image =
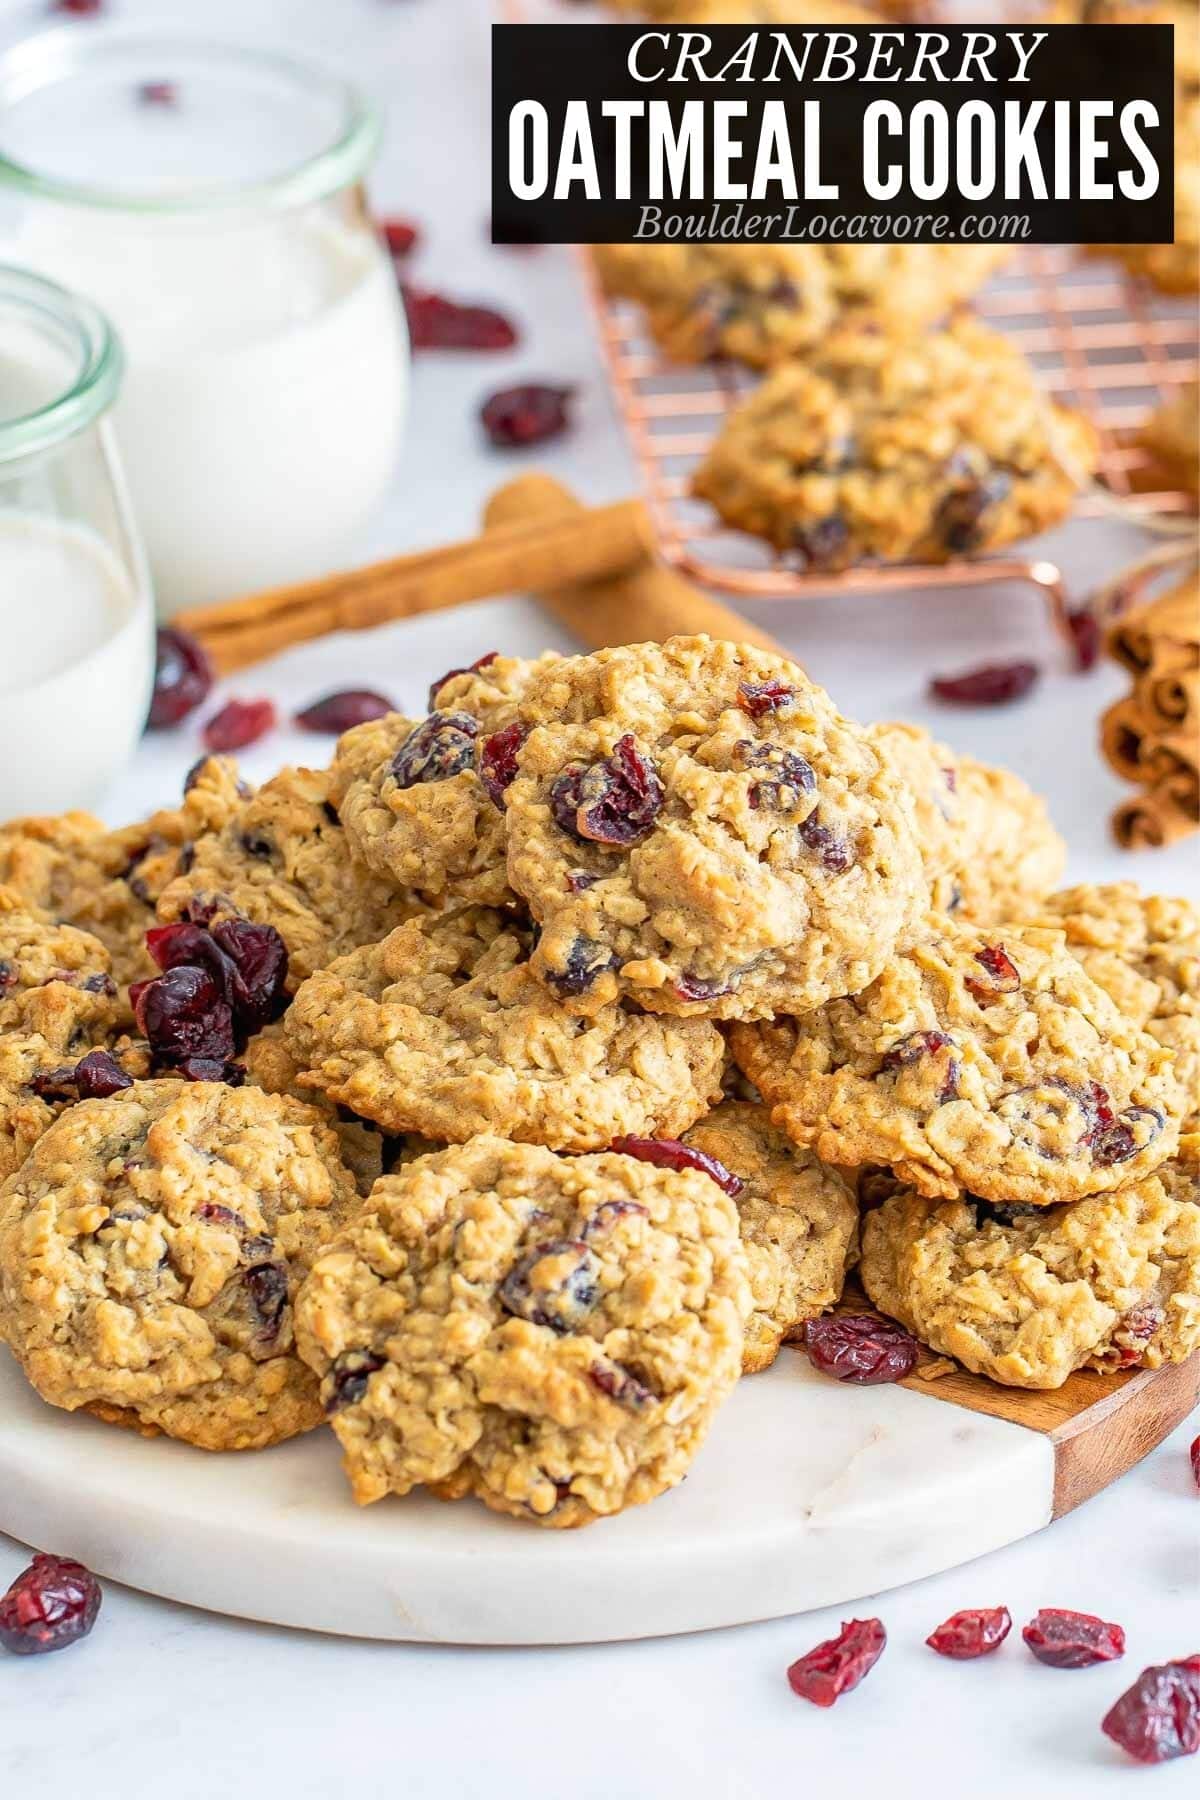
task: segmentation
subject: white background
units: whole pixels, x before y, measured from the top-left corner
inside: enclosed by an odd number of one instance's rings
[[[322,1795],[607,1800],[674,1795],[747,1800],[770,1794],[1037,1796],[1106,1800],[1144,1779],[1159,1796],[1195,1794],[1195,1761],[1141,1776],[1098,1734],[1099,1717],[1142,1666],[1200,1648],[1200,1506],[1184,1453],[1195,1421],[1114,1489],[1034,1539],[947,1575],[844,1610],[885,1619],[890,1646],[868,1683],[828,1714],[791,1697],[783,1676],[788,1661],[838,1628],[840,1611],[684,1639],[606,1648],[516,1652],[410,1648],[340,1641],[221,1620],[109,1587],[100,1623],[88,1645],[41,1661],[0,1660],[3,1792],[143,1797]],[[379,205],[414,217],[426,233],[413,278],[510,308],[524,328],[521,347],[501,357],[424,357],[417,371],[407,445],[386,513],[355,551],[355,560],[472,532],[488,490],[529,464],[482,447],[474,411],[492,386],[535,375],[578,385],[575,432],[538,461],[594,501],[628,492],[633,475],[602,379],[569,252],[522,253],[488,246],[488,13],[478,0],[112,0],[121,18],[187,22],[222,36],[257,36],[320,53],[358,75],[388,105],[389,135],[373,187]],[[1111,849],[1105,819],[1122,790],[1097,759],[1096,717],[1122,684],[1114,670],[1072,676],[1030,592],[977,590],[958,594],[761,606],[757,613],[852,715],[919,718],[959,747],[1010,765],[1042,789],[1071,845],[1071,879],[1136,878],[1165,890],[1200,892],[1195,844],[1132,860]],[[431,673],[531,630],[533,613],[487,607],[300,652],[241,678],[229,690],[298,703],[345,681],[385,687],[402,706],[415,704]],[[1014,1638],[995,1659],[961,1666],[923,1649],[924,1634],[955,1608],[1001,1602],[1019,1623],[1042,1605],[1076,1606],[1124,1622],[1130,1639],[1124,1664],[1076,1674],[1040,1668]],[[944,713],[922,699],[929,673],[1015,655],[1035,655],[1048,671],[1031,701],[993,713]],[[188,727],[175,739],[151,740],[108,808],[114,820],[167,800],[198,748]],[[1052,542],[1082,593],[1139,544],[1136,535],[1088,522]],[[276,737],[244,759],[253,777],[315,752],[313,739]],[[0,5],[8,40],[44,21],[42,0]],[[26,1561],[20,1547],[0,1539],[0,1588]],[[237,1510],[237,1465],[231,1462],[229,1506]]]

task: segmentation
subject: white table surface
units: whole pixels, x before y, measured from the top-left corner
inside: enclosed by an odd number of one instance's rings
[[[410,1648],[329,1639],[221,1620],[109,1586],[99,1625],[87,1646],[35,1662],[1,1661],[4,1793],[158,1797],[319,1795],[606,1800],[659,1796],[746,1800],[774,1793],[1009,1796],[1116,1799],[1141,1778],[1160,1796],[1194,1794],[1198,1764],[1185,1761],[1140,1778],[1098,1732],[1099,1717],[1141,1667],[1200,1646],[1200,1507],[1185,1456],[1195,1419],[1133,1473],[1077,1514],[1003,1553],[854,1608],[884,1618],[891,1640],[883,1661],[858,1693],[825,1714],[790,1696],[786,1663],[838,1628],[838,1611],[695,1637],[604,1648],[513,1652]],[[209,0],[112,0],[123,19],[202,23],[214,34],[266,37],[339,60],[388,103],[390,128],[373,191],[382,205],[418,218],[428,234],[413,277],[511,307],[525,328],[521,347],[501,357],[425,357],[417,370],[408,442],[386,512],[357,548],[363,557],[470,533],[489,489],[527,464],[481,447],[473,409],[492,386],[531,374],[579,385],[575,432],[538,461],[594,501],[629,490],[631,469],[597,363],[568,251],[514,252],[488,247],[487,9],[481,0]],[[1029,592],[997,591],[765,607],[758,612],[850,712],[864,718],[906,715],[933,726],[956,745],[1009,764],[1043,789],[1070,843],[1072,879],[1137,878],[1165,890],[1200,892],[1195,843],[1132,860],[1111,849],[1104,822],[1121,790],[1097,760],[1094,721],[1121,684],[1114,671],[1072,677]],[[229,686],[297,702],[349,679],[387,687],[401,703],[418,697],[411,661],[454,663],[490,647],[516,614],[489,608],[296,653]],[[1019,1623],[1044,1603],[1094,1610],[1126,1624],[1130,1649],[1123,1665],[1074,1674],[1040,1668],[1015,1641],[978,1666],[943,1662],[921,1644],[931,1627],[959,1606],[1005,1602]],[[1016,653],[1042,657],[1049,672],[1029,703],[991,714],[934,712],[922,700],[928,673]],[[107,809],[115,820],[166,798],[197,751],[194,732],[150,741]],[[1061,533],[1055,546],[1081,590],[1117,565],[1137,536],[1091,522]],[[244,758],[253,777],[313,751],[313,739],[276,737]],[[0,34],[8,41],[41,23],[43,0],[12,0],[0,6]],[[0,1587],[24,1565],[22,1547],[0,1539]]]

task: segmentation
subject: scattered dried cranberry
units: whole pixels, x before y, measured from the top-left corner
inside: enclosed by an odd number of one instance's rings
[[[148,1040],[156,1061],[169,1067],[195,1056],[223,1063],[234,1054],[233,1012],[216,981],[206,969],[192,966],[172,967],[157,978],[134,984],[129,991],[139,1029]]]
[[[486,739],[479,754],[478,769],[480,779],[494,805],[503,810],[505,792],[517,773],[518,756],[530,728],[518,719]]]
[[[897,1381],[910,1374],[919,1359],[920,1348],[916,1339],[892,1321],[865,1314],[861,1315],[837,1315],[808,1321],[805,1331],[805,1345],[810,1361],[816,1369],[837,1379],[857,1385],[874,1385]]]
[[[152,696],[147,723],[148,730],[168,729],[178,724],[205,699],[213,684],[213,672],[207,655],[196,639],[175,628],[159,627],[156,639],[156,663]]]
[[[1097,1130],[1093,1130],[1086,1141],[1090,1142],[1094,1161],[1101,1166],[1111,1166],[1129,1159],[1140,1147],[1133,1126],[1138,1120],[1148,1120],[1151,1124],[1150,1136],[1144,1141],[1151,1143],[1163,1128],[1164,1119],[1155,1109],[1138,1106],[1132,1106]]]
[[[418,227],[410,221],[394,217],[382,219],[378,224],[390,256],[395,260],[400,260],[408,256],[417,245],[420,239],[420,233]]]
[[[621,1136],[611,1141],[610,1150],[657,1166],[673,1170],[688,1168],[707,1174],[728,1196],[735,1197],[742,1192],[744,1183],[716,1158],[673,1139],[658,1139],[633,1136]]]
[[[172,109],[178,104],[179,94],[175,83],[168,80],[146,81],[139,86],[137,95],[140,105]]]
[[[744,682],[740,684],[737,691],[738,706],[751,718],[757,720],[772,713],[787,710],[795,699],[795,691],[792,686],[778,678],[771,678],[761,683]]]
[[[845,838],[820,821],[818,807],[797,828],[799,837],[806,847],[830,873],[843,873],[852,866],[854,859],[852,848]]]
[[[98,1048],[88,1053],[75,1065],[74,1082],[79,1099],[106,1098],[133,1085],[132,1079],[120,1066],[109,1052]]]
[[[823,1642],[791,1665],[787,1671],[788,1684],[796,1694],[821,1707],[830,1707],[844,1693],[854,1689],[872,1669],[884,1650],[887,1640],[885,1628],[879,1619],[844,1622],[839,1635]]]
[[[375,691],[362,689],[349,689],[330,693],[295,714],[294,723],[303,729],[319,733],[340,734],[366,722],[380,718],[397,710],[389,699]]]
[[[945,702],[968,705],[996,705],[1016,700],[1029,692],[1039,678],[1040,670],[1036,664],[1025,661],[1016,661],[1009,664],[985,665],[955,676],[934,677],[930,683],[930,691],[933,696]]]
[[[926,1640],[927,1645],[941,1655],[954,1659],[965,1660],[977,1658],[995,1652],[1011,1631],[1012,1621],[1008,1608],[1001,1606],[996,1608],[968,1609],[955,1613],[934,1630]]]
[[[405,789],[421,784],[453,778],[474,763],[478,722],[469,714],[433,712],[404,739],[392,759],[391,772],[398,786]]]
[[[233,1012],[238,1043],[280,1015],[286,1004],[288,953],[283,938],[273,926],[242,919],[227,919],[205,927],[188,921],[150,929],[146,935],[147,950],[159,968],[165,971],[192,968],[207,974]],[[188,1055],[203,1056],[215,1053],[190,1049]]]
[[[751,809],[784,812],[793,810],[802,795],[816,788],[816,774],[805,758],[776,744],[740,740],[734,747],[731,761],[739,771],[763,771],[762,776],[749,784],[748,798]]]
[[[53,10],[73,16],[86,16],[98,14],[103,10],[105,0],[53,0]]]
[[[588,1378],[597,1389],[620,1404],[639,1410],[653,1403],[656,1397],[652,1390],[623,1365],[612,1362],[595,1362],[588,1368]]]
[[[229,701],[208,720],[202,731],[203,742],[210,751],[217,753],[231,752],[251,746],[274,728],[276,723],[276,707],[270,699],[263,698],[249,701],[234,699]]]
[[[0,1644],[16,1655],[34,1655],[60,1650],[88,1635],[94,1625],[101,1603],[101,1588],[95,1576],[78,1561],[49,1554],[37,1554],[0,1600]]]
[[[1067,1669],[1079,1669],[1122,1657],[1125,1649],[1125,1634],[1122,1627],[1094,1616],[1061,1609],[1050,1608],[1040,1610],[1022,1630],[1023,1640],[1036,1658],[1048,1666]]]
[[[560,1335],[573,1331],[592,1309],[598,1297],[598,1264],[583,1238],[542,1241],[516,1261],[497,1289],[498,1302],[511,1314],[547,1328]]]
[[[1084,673],[1094,667],[1099,657],[1101,645],[1100,627],[1095,613],[1089,605],[1068,610],[1065,621],[1072,640],[1077,669]]]
[[[499,390],[491,395],[481,407],[480,418],[489,443],[498,448],[527,447],[545,442],[561,435],[569,425],[568,404],[574,393],[573,388],[540,383],[527,383]]]
[[[650,833],[663,804],[665,789],[653,765],[644,757],[631,733],[621,736],[608,756],[590,765],[571,765],[550,784],[550,812],[560,828],[580,841],[591,841],[612,847],[630,847]]]
[[[457,676],[481,672],[499,659],[499,652],[494,650],[485,653],[468,666],[451,668],[431,684],[427,705],[430,712],[437,710],[437,698],[441,689]]]
[[[1197,1487],[1200,1488],[1200,1435],[1191,1443],[1189,1455],[1193,1474]]]
[[[964,983],[968,990],[981,1005],[986,1005],[999,994],[1019,991],[1021,984],[1019,972],[1002,944],[986,945],[975,953],[975,958],[988,977],[987,981],[968,975]]]
[[[489,307],[460,303],[434,292],[402,283],[401,292],[405,307],[411,346],[414,351],[429,349],[458,349],[484,351],[500,351],[512,347],[519,340],[516,328],[503,314]]]
[[[1134,1759],[1144,1764],[1155,1764],[1197,1753],[1200,1748],[1200,1656],[1146,1668],[1131,1687],[1116,1702],[1102,1720],[1101,1730]]]
[[[331,1414],[360,1401],[365,1395],[370,1376],[384,1366],[384,1359],[371,1352],[360,1350],[342,1352],[334,1361],[321,1387],[325,1414]]]

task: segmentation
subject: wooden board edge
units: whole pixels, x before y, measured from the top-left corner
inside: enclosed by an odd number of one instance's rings
[[[1053,1517],[1057,1518],[1079,1506],[1136,1466],[1200,1405],[1200,1352],[1184,1363],[1140,1373],[1115,1392],[1051,1432],[1055,1456]]]

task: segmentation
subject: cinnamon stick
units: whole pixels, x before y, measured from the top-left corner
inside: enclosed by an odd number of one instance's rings
[[[1100,726],[1100,742],[1103,755],[1116,774],[1126,781],[1144,782],[1148,776],[1142,760],[1148,736],[1143,711],[1136,698],[1130,694],[1112,704],[1102,716]]]
[[[560,570],[552,584],[534,590],[541,603],[587,646],[598,648],[633,642],[661,641],[675,635],[701,634],[751,644],[783,656],[788,654],[771,636],[649,555],[642,562],[598,580],[581,582]],[[486,529],[505,529],[518,520],[549,522],[556,519],[577,519],[584,509],[567,488],[544,474],[530,474],[512,481],[492,495],[484,511]]]
[[[196,635],[223,674],[336,630],[362,630],[393,620],[515,590],[533,591],[560,582],[575,582],[615,575],[646,560],[653,543],[653,530],[642,502],[628,499],[602,508],[580,508],[569,518],[518,519],[477,538],[203,608],[178,613],[172,623]]]
[[[1113,834],[1120,847],[1129,849],[1166,847],[1196,831],[1200,822],[1180,806],[1167,785],[1144,790],[1120,805],[1114,813],[1112,821]]]
[[[1106,640],[1107,653],[1136,676],[1159,677],[1200,666],[1200,580],[1193,575],[1164,594],[1140,606],[1117,621],[1109,630]]]

